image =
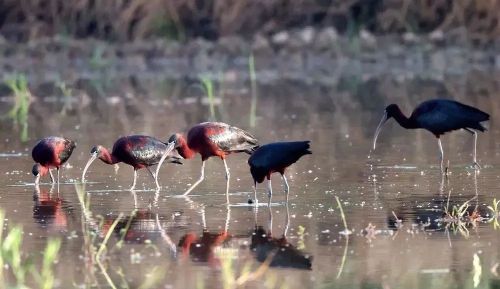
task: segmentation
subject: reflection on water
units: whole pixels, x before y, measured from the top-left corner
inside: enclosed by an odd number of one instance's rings
[[[53,183],[50,190],[44,187],[41,189],[39,185],[35,185],[35,190],[33,196],[34,203],[33,210],[33,217],[40,226],[45,229],[66,230],[68,225],[68,218],[72,211],[72,209],[66,201],[59,196],[59,194],[54,192],[56,187]]]
[[[272,207],[259,206],[258,211],[246,201],[254,196],[246,156],[236,155],[227,161],[231,170],[230,207],[225,205],[225,175],[216,159],[207,161],[204,181],[189,198],[179,197],[199,176],[199,160],[188,161],[182,166],[165,165],[160,172],[161,191],[150,190],[150,175],[139,174],[136,193],[127,192],[133,171],[122,165],[115,175],[105,165],[96,163],[91,169],[93,183],[86,184],[85,202],[81,201],[72,183],[79,180],[90,149],[94,143],[112,144],[120,135],[147,134],[164,140],[174,132],[184,130],[211,117],[210,103],[199,89],[190,89],[191,79],[177,81],[155,78],[64,79],[72,94],[66,97],[54,84],[30,78],[30,88],[36,104],[30,106],[27,145],[17,138],[19,134],[8,119],[0,120],[0,165],[2,169],[0,207],[6,211],[9,223],[22,223],[25,234],[23,245],[27,252],[41,252],[48,236],[58,236],[63,240],[56,272],[60,286],[139,288],[149,279],[153,288],[221,288],[227,280],[243,280],[244,272],[260,272],[258,278],[243,285],[250,288],[472,288],[474,276],[473,259],[476,254],[482,268],[478,287],[483,288],[499,286],[499,239],[493,201],[497,196],[500,171],[499,131],[495,126],[495,118],[500,112],[498,72],[473,71],[441,77],[425,75],[332,76],[330,84],[282,80],[258,84],[257,107],[252,118],[250,83],[233,70],[222,74],[223,83],[214,82],[214,113],[216,118],[252,132],[263,143],[279,140],[310,139],[314,154],[291,167],[287,173],[291,188],[289,204],[284,204],[284,194],[276,193]],[[467,132],[459,131],[442,136],[446,159],[450,159],[450,176],[442,180],[436,161],[438,157],[435,139],[426,131],[407,131],[394,124],[388,124],[376,152],[370,151],[373,134],[384,106],[396,102],[407,113],[424,99],[447,97],[481,108],[492,115],[489,131],[478,136],[478,159],[483,168],[478,175],[469,168],[472,140]],[[62,173],[59,191],[44,184],[37,188],[25,185],[29,180],[32,161],[28,153],[36,139],[56,133],[77,140],[78,146]],[[334,197],[339,196],[351,234],[347,240],[341,233],[344,228]],[[0,105],[0,115],[7,113],[11,105]],[[265,271],[257,271],[267,260],[270,266]],[[265,188],[258,188],[259,198],[265,198]],[[228,279],[227,267],[231,268],[235,279]],[[275,178],[275,191],[281,191]],[[96,259],[97,250],[104,248]]]
[[[250,249],[254,252],[256,259],[260,262],[264,262],[270,258],[269,266],[273,267],[277,267],[303,269],[311,269],[312,265],[311,266],[312,257],[297,249],[293,244],[289,243],[286,236],[289,228],[289,213],[288,202],[286,205],[286,224],[283,231],[283,234],[278,237],[273,237],[272,226],[273,221],[272,208],[269,208],[269,223],[267,231],[263,226],[257,226],[252,234]]]

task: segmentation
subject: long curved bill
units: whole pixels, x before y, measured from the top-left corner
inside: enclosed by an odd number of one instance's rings
[[[171,142],[167,144],[167,147],[165,152],[159,162],[157,167],[155,177],[155,181],[158,189],[159,188],[160,188],[158,181],[158,174],[161,167],[163,163],[167,157],[174,148],[175,146],[175,142]]]
[[[85,181],[85,177],[86,173],[92,162],[96,160],[97,158],[97,154],[95,153],[91,155],[91,157],[85,166],[82,174],[82,183],[86,182]]]
[[[376,148],[376,145],[377,139],[382,127],[387,120],[388,120],[387,113],[388,112],[384,112],[384,114],[375,132],[373,143],[373,150],[377,149]]]

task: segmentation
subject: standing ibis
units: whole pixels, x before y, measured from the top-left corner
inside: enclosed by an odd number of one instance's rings
[[[149,136],[139,135],[134,135],[130,136],[125,136],[120,138],[115,142],[111,153],[104,147],[100,145],[96,146],[91,149],[91,157],[84,168],[82,176],[82,182],[85,182],[85,175],[87,170],[93,161],[98,158],[105,163],[110,164],[116,164],[120,162],[126,163],[134,168],[134,180],[130,191],[135,189],[137,174],[137,170],[143,168],[147,169],[155,181],[157,188],[159,188],[158,179],[158,172],[163,162],[167,159],[168,162],[181,164],[178,157],[170,154],[174,147],[174,143],[165,144],[159,140]],[[149,167],[158,164],[155,175],[153,174]]]
[[[36,177],[35,184],[39,184],[40,177],[49,173],[53,184],[55,181],[51,169],[52,168],[57,168],[57,183],[59,183],[59,171],[61,166],[68,160],[76,146],[75,142],[71,140],[61,137],[51,136],[43,139],[37,142],[32,151],[32,158],[36,163],[32,169],[32,174]]]
[[[226,198],[228,196],[230,172],[225,159],[228,154],[234,153],[245,152],[251,154],[258,146],[258,140],[249,133],[241,129],[219,122],[204,122],[194,126],[187,132],[187,138],[177,132],[169,138],[169,142],[175,142],[175,147],[180,155],[186,159],[193,158],[197,152],[200,154],[202,159],[201,176],[183,195],[186,196],[200,183],[204,180],[204,173],[205,161],[209,158],[215,156],[221,158],[224,164],[226,175]]]
[[[438,140],[440,155],[440,160],[441,172],[445,172],[443,164],[444,160],[444,155],[440,137],[443,134],[455,130],[464,129],[474,135],[473,156],[473,166],[478,169],[480,168],[476,158],[477,135],[476,130],[483,132],[487,129],[480,123],[489,120],[489,114],[478,109],[452,100],[442,99],[434,99],[423,102],[416,107],[409,118],[404,115],[396,104],[391,104],[385,108],[384,114],[376,130],[373,142],[373,149],[375,150],[377,138],[384,123],[392,117],[404,128],[409,129],[423,128],[434,134]]]
[[[250,165],[250,171],[254,181],[254,185],[255,203],[258,203],[256,190],[257,186],[257,183],[262,183],[267,176],[268,182],[268,189],[269,203],[270,205],[272,195],[271,176],[272,173],[277,172],[281,174],[285,189],[286,198],[288,202],[289,185],[284,174],[286,168],[299,160],[303,156],[307,154],[313,154],[310,150],[310,141],[296,141],[294,142],[279,142],[267,144],[262,146],[255,151],[248,160],[248,164]]]

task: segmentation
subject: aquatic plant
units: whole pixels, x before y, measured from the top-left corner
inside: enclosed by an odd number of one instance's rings
[[[255,61],[253,53],[249,55],[248,62],[248,66],[250,79],[251,87],[251,96],[250,117],[250,127],[255,127],[256,123],[256,117],[257,95],[258,97],[257,91],[256,76],[255,65]]]
[[[335,197],[341,216],[344,226],[344,231],[340,232],[341,234],[345,236],[345,240],[346,240],[343,254],[337,275],[336,279],[339,279],[342,274],[345,263],[347,257],[347,253],[349,244],[349,235],[353,233],[348,229],[347,224],[346,218],[339,198],[337,197],[339,196],[335,196]]]
[[[30,275],[42,289],[48,289],[53,288],[55,278],[53,270],[53,263],[57,260],[61,243],[61,239],[53,238],[48,239],[47,244],[42,255],[42,264],[40,269],[34,261],[35,256],[30,254],[23,253],[22,249],[23,235],[23,228],[19,225],[14,225],[12,228],[8,229],[6,237],[3,239],[3,230],[0,230],[0,288],[12,288],[5,278],[4,272],[5,268],[9,268],[13,275],[16,281],[16,288],[28,288],[26,284],[27,279]],[[5,212],[0,209],[0,228],[4,228]]]
[[[40,288],[45,289],[50,289],[54,287],[55,278],[53,269],[53,265],[57,259],[58,255],[61,245],[61,239],[50,238],[47,243],[46,247],[43,254],[43,258],[41,276],[37,277]]]
[[[492,206],[487,206],[487,207],[492,213],[492,217],[487,221],[489,222],[493,222],[494,229],[497,230],[499,227],[500,229],[500,224],[498,219],[500,215],[499,207],[500,201],[495,198],[494,198],[492,202]]]
[[[100,272],[106,281],[107,285],[111,288],[130,288],[122,268],[119,264],[106,264],[110,261],[107,252],[112,253],[123,249],[124,237],[129,229],[133,218],[137,210],[133,210],[125,227],[120,230],[121,237],[110,250],[109,242],[113,233],[118,225],[124,219],[124,214],[120,213],[108,228],[104,229],[104,218],[101,216],[94,216],[90,208],[90,195],[87,193],[83,184],[75,184],[75,188],[82,211],[82,231],[83,235],[85,256],[88,261],[89,266],[85,272],[85,284],[98,284],[95,272]],[[145,289],[154,288],[163,280],[164,276],[162,271],[159,267],[155,266],[150,269],[150,273],[145,277],[143,283],[138,288]],[[121,279],[121,284],[118,286],[111,276],[109,271],[110,267]],[[150,248],[149,245],[144,248]],[[101,235],[105,232],[104,236]]]
[[[63,98],[63,106],[61,111],[61,115],[66,115],[68,109],[71,109],[73,94],[73,92],[71,88],[67,86],[65,82],[64,82],[61,81],[56,83],[56,87],[57,87],[61,90]]]
[[[234,265],[233,260],[236,259],[232,255],[233,251],[229,250],[219,250],[215,252],[219,257],[221,261],[222,284],[222,288],[226,289],[242,287],[246,283],[257,280],[266,273],[270,266],[271,262],[275,256],[276,252],[271,252],[263,263],[258,266],[256,270],[252,271],[252,262],[246,262],[241,269],[239,275],[234,269]],[[203,288],[202,282],[197,284]]]
[[[14,105],[7,115],[14,123],[14,125],[21,125],[21,130],[20,139],[24,142],[28,140],[28,124],[29,108],[31,103],[32,97],[28,85],[26,77],[22,74],[18,74],[11,78],[6,80],[5,83],[11,90],[13,94],[14,98]]]
[[[205,92],[208,98],[210,111],[210,116],[212,120],[216,120],[215,113],[215,106],[214,89],[214,85],[212,80],[207,76],[202,76],[200,78],[204,92]]]
[[[89,64],[91,68],[95,70],[99,70],[104,68],[109,64],[109,60],[108,60],[104,57],[105,53],[105,48],[101,45],[96,45],[93,50],[92,53],[90,61],[89,59]]]
[[[473,282],[474,288],[477,288],[479,285],[481,278],[482,273],[482,269],[481,262],[479,257],[476,252],[473,256],[473,271],[472,269],[473,277]]]

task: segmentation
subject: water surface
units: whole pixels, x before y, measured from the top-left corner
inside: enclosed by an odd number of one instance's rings
[[[28,141],[20,141],[21,127],[5,117],[0,123],[0,165],[2,170],[0,204],[8,219],[7,224],[22,224],[24,229],[24,250],[35,255],[42,251],[49,237],[63,238],[56,270],[58,288],[146,288],[220,288],[235,281],[246,270],[256,271],[270,253],[276,254],[265,273],[244,284],[245,288],[473,288],[473,257],[478,255],[482,269],[478,286],[485,289],[498,287],[499,234],[492,223],[480,222],[458,226],[439,221],[446,209],[470,200],[470,213],[475,207],[482,217],[492,216],[487,208],[497,196],[500,171],[499,142],[500,131],[495,125],[495,116],[500,112],[498,72],[469,71],[462,74],[435,78],[431,75],[409,76],[380,75],[376,77],[349,75],[333,78],[331,85],[285,80],[259,83],[256,101],[256,127],[251,127],[251,84],[234,72],[223,74],[215,84],[215,115],[211,116],[209,102],[194,79],[170,80],[159,77],[94,79],[84,78],[67,83],[73,90],[65,96],[54,83],[32,78],[30,84],[34,98],[28,120]],[[304,157],[286,172],[291,187],[290,200],[286,205],[279,175],[273,177],[273,207],[259,206],[257,211],[246,203],[253,195],[246,154],[231,155],[227,161],[231,171],[230,206],[226,206],[224,166],[219,159],[210,159],[207,164],[205,181],[187,198],[178,197],[199,177],[201,159],[186,160],[183,165],[165,165],[160,172],[161,191],[155,191],[153,182],[147,171],[139,171],[139,191],[130,193],[133,170],[122,163],[116,173],[113,167],[96,160],[87,174],[88,183],[85,187],[89,208],[84,210],[75,189],[92,146],[100,144],[110,148],[119,135],[146,134],[165,140],[174,132],[187,130],[190,125],[214,118],[248,130],[264,143],[280,140],[311,140],[313,154]],[[429,132],[404,130],[391,120],[382,131],[376,152],[370,150],[374,130],[387,103],[398,103],[407,114],[422,100],[446,96],[478,107],[492,114],[489,131],[478,137],[478,159],[483,168],[478,175],[470,168],[473,137],[465,131],[457,131],[442,138],[451,173],[447,180],[439,174],[437,141]],[[30,149],[37,139],[49,135],[62,135],[78,141],[77,148],[62,172],[60,189],[43,183],[38,189],[32,185]],[[102,267],[93,258],[92,247],[101,242],[117,218],[121,218],[110,236]],[[0,114],[6,114],[13,104],[8,92],[3,92]],[[339,197],[351,235],[346,234],[335,196]],[[259,185],[258,196],[262,203],[268,200],[264,185]]]

